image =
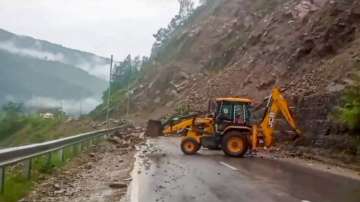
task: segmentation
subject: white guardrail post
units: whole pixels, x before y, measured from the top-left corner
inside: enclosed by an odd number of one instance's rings
[[[24,170],[24,177],[25,175],[28,180],[32,179],[31,178],[32,166],[32,160],[31,158],[26,160],[25,159]]]
[[[65,150],[64,152],[65,148],[63,148],[59,150],[59,153],[61,161],[62,162],[66,161],[65,160],[65,152],[64,154]]]

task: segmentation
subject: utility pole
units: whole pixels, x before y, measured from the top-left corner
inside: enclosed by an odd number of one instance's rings
[[[62,98],[61,102],[60,106],[61,104],[61,111],[64,112],[64,100]]]
[[[128,117],[130,110],[130,91],[129,82],[128,80],[127,89],[127,93],[128,97],[127,102],[127,109],[126,116]]]
[[[81,118],[82,114],[82,100],[80,98],[80,104],[79,108],[80,106],[79,111],[79,118]]]
[[[129,87],[130,83],[130,78],[129,78],[128,77],[127,86],[127,101],[126,116],[128,117],[130,110],[130,85]],[[132,74],[132,68],[131,59],[130,62],[130,68],[129,66],[130,70],[130,76],[131,78]]]
[[[109,84],[108,93],[107,108],[107,109],[106,119],[107,125],[108,130],[110,127],[109,119],[110,109],[110,105],[111,93],[111,89],[112,73],[113,57],[113,55],[111,55],[110,67],[109,76]]]

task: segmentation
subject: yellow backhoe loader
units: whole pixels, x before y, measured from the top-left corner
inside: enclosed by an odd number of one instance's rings
[[[156,128],[166,136],[180,133],[184,135],[181,144],[181,149],[185,154],[190,155],[194,154],[202,147],[213,149],[222,149],[226,155],[234,157],[242,157],[249,149],[254,150],[260,146],[264,146],[269,147],[273,145],[274,141],[274,135],[275,119],[280,112],[284,118],[296,133],[296,137],[301,136],[301,132],[298,128],[289,108],[287,100],[283,96],[279,88],[274,88],[271,94],[266,100],[266,108],[262,119],[260,123],[251,123],[251,109],[252,100],[245,98],[235,97],[217,98],[215,112],[201,115],[199,114],[181,118],[177,120],[172,119],[171,121],[161,125],[155,122],[149,123],[147,134],[152,133],[152,128]]]

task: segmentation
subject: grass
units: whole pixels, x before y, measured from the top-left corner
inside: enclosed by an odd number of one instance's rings
[[[360,73],[356,74],[354,74],[353,79],[354,83],[346,88],[342,96],[342,102],[343,102],[342,106],[338,107],[336,116],[340,122],[344,124],[347,128],[356,133],[359,134],[360,130]]]
[[[37,117],[26,117],[27,121],[22,122],[26,124],[19,129],[17,129],[15,133],[9,134],[4,134],[0,133],[0,136],[5,135],[7,136],[0,139],[0,148],[4,148],[25,145],[44,142],[82,133],[87,132],[94,130],[89,123],[93,123],[90,119],[86,118],[79,120],[67,122],[63,121],[63,119],[44,119]],[[1,129],[1,122],[0,127]]]
[[[0,146],[7,147],[16,145],[20,145],[32,143],[36,143],[45,141],[59,137],[58,131],[54,130],[59,125],[64,121],[61,119],[44,119],[38,116],[31,115],[29,116],[21,116],[10,118],[6,118],[0,122]]]
[[[4,112],[0,111],[0,121],[2,121],[5,117],[6,116]]]
[[[56,151],[51,153],[51,162],[48,161],[49,156],[47,155],[40,156],[32,160],[32,166],[31,179],[29,180],[25,174],[24,169],[24,164],[20,163],[6,168],[5,187],[5,193],[0,195],[0,202],[15,202],[24,197],[33,189],[35,184],[45,179],[64,166],[69,161],[75,157],[76,155],[80,153],[80,147],[81,146],[77,145],[74,153],[74,146],[68,147],[64,149],[64,161],[62,161],[60,151]]]
[[[32,188],[34,183],[26,179],[26,177],[22,176],[22,175],[18,173],[10,176],[9,177],[5,182],[6,186],[7,189],[6,189],[4,194],[0,196],[0,201],[3,202],[13,202],[17,201],[27,194],[27,192]]]

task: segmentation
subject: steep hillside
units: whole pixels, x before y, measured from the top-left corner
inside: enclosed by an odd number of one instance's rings
[[[90,74],[93,67],[106,64],[107,60],[89,53],[82,52],[65,48],[61,46],[38,40],[28,37],[18,36],[2,30],[0,30],[0,105],[9,101],[26,102],[32,98],[40,97],[45,98],[50,98],[56,100],[76,100],[88,98],[99,98],[107,85],[105,80]],[[81,65],[88,66],[82,69]]]
[[[207,18],[200,16],[201,20],[194,19],[192,24],[184,28],[172,39],[182,46],[168,45],[167,50],[179,49],[168,61],[161,61],[161,55],[154,59],[158,63],[154,75],[146,77],[143,82],[153,83],[143,98],[148,97],[157,98],[156,92],[159,86],[163,87],[161,104],[165,104],[169,101],[175,100],[183,102],[193,100],[200,104],[209,98],[206,93],[210,93],[210,97],[224,95],[246,95],[260,99],[267,94],[273,85],[278,85],[289,88],[288,92],[292,95],[304,96],[319,93],[332,92],[343,89],[350,72],[356,68],[358,53],[358,18],[352,1],[346,1],[342,4],[338,3],[327,3],[327,1],[302,1],[280,0],[271,2],[263,0],[248,1],[243,0],[224,1],[210,13],[206,10]],[[158,83],[169,84],[171,85],[158,85]]]
[[[347,85],[353,83],[352,75],[360,72],[360,2],[355,0],[226,0],[220,1],[208,0],[206,4],[197,9],[186,24],[178,28],[172,35],[170,40],[152,58],[152,64],[133,89],[131,99],[131,110],[147,117],[158,118],[183,106],[190,106],[193,111],[205,111],[209,99],[220,96],[248,96],[260,102],[269,94],[273,85],[287,89],[286,94],[295,108],[295,113],[307,138],[305,145],[341,151],[350,154],[360,154],[358,137],[346,135],[346,130],[337,124],[332,115],[335,108],[340,101],[340,96]],[[124,104],[114,112],[115,116],[124,112]]]

